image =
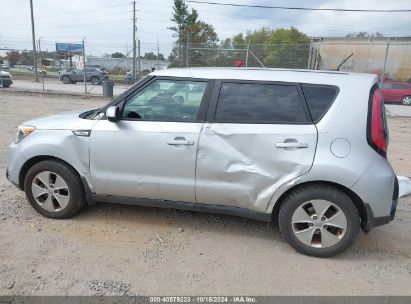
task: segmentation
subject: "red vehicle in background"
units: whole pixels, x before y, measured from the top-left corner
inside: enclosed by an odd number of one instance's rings
[[[399,82],[394,82],[389,81],[382,83],[381,88],[382,94],[384,98],[384,101],[389,102],[402,103],[400,104],[407,105],[411,105],[411,83]]]

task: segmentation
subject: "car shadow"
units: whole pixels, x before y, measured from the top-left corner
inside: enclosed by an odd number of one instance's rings
[[[219,233],[244,235],[277,242],[286,243],[282,238],[280,232],[276,223],[272,223],[262,222],[237,216],[213,214],[212,213],[198,212],[166,208],[147,207],[132,205],[124,205],[99,202],[92,206],[85,208],[76,218],[84,220],[110,221],[126,227],[133,224],[152,226],[157,224],[162,226],[162,228],[169,228],[170,231],[182,227],[186,230],[197,230]]]

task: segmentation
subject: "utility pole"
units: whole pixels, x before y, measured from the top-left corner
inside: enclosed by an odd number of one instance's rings
[[[186,50],[186,67],[189,67],[189,50],[190,36],[190,32],[187,32]]]
[[[390,38],[388,37],[385,53],[384,59],[383,66],[380,79],[380,84],[381,86],[383,82],[385,77],[386,66],[389,49],[390,43]]]
[[[42,89],[44,92],[44,75],[42,62],[41,45],[41,40],[43,37],[42,35],[38,40],[39,57],[40,67],[42,82]]]
[[[247,68],[248,66],[249,55],[250,47],[250,37],[248,40],[247,47],[246,56],[246,60],[245,64]]]
[[[159,40],[157,37],[157,70],[160,70],[160,64],[159,53],[160,55],[159,50]]]
[[[82,49],[83,65],[83,74],[84,88],[85,94],[87,94],[87,90],[86,77],[86,66],[85,49],[85,44],[84,42],[86,38],[85,36],[82,41]]]
[[[141,61],[140,56],[141,58],[140,51],[140,40],[138,40],[138,67],[137,65],[138,71],[138,80],[140,80],[140,75],[141,65]]]
[[[133,83],[136,79],[136,10],[135,6],[136,2],[134,0],[133,3]]]
[[[32,0],[30,0],[31,18],[32,37],[32,43],[33,51],[32,49],[33,55],[33,64],[35,76],[35,81],[37,82],[39,81],[38,78],[37,63],[36,56],[36,47],[35,30],[34,21],[33,4]]]

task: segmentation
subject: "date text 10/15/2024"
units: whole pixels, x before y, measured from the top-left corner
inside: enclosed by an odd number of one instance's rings
[[[150,303],[257,303],[257,299],[255,297],[241,296],[232,296],[228,297],[224,296],[193,296],[195,297],[187,296],[161,296],[157,297],[153,296],[155,297],[150,297]]]

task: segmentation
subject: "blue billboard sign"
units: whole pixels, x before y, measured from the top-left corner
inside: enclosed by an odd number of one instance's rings
[[[56,52],[59,54],[81,54],[83,50],[83,48],[82,44],[68,43],[56,43]]]

